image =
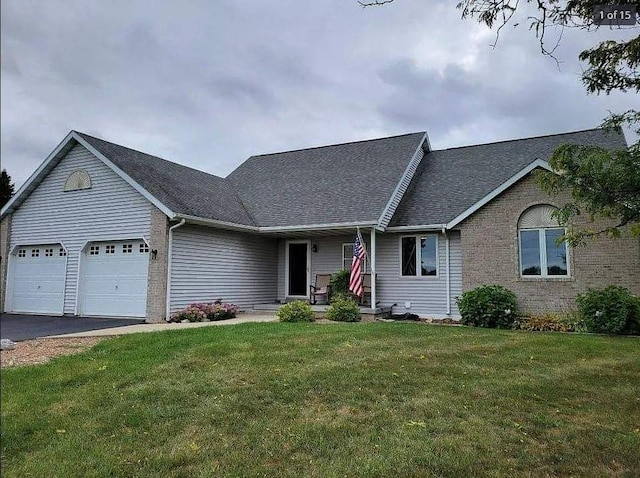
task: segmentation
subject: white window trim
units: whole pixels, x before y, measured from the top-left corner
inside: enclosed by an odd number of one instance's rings
[[[570,256],[570,250],[569,245],[565,242],[567,275],[549,275],[547,266],[548,266],[546,246],[546,239],[544,231],[552,229],[562,229],[566,235],[566,228],[558,226],[548,226],[550,227],[532,228],[526,228],[518,229],[518,249],[519,261],[518,265],[519,275],[521,279],[543,279],[547,280],[562,279],[566,279],[571,277]],[[524,275],[522,265],[522,244],[521,233],[524,231],[537,231],[538,233],[540,255],[541,275]]]
[[[413,280],[417,279],[422,280],[429,280],[438,279],[440,275],[439,252],[439,239],[438,234],[413,234],[411,235],[401,235],[399,238],[399,278]],[[421,247],[417,247],[418,243],[421,239],[425,239],[428,237],[434,237],[436,241],[435,245],[436,265],[436,275],[422,275],[422,267],[421,269],[422,256]],[[415,238],[416,242],[416,275],[402,275],[402,240],[405,238]]]
[[[345,246],[351,246],[353,249],[354,242],[344,242],[346,243],[342,243],[342,268],[345,269],[344,265],[347,259],[347,257],[345,254]],[[368,260],[367,262],[368,257],[369,256],[365,255],[363,263],[363,270],[362,268],[363,273],[366,273],[368,269],[367,267],[368,265]],[[348,256],[349,262],[350,260],[349,265],[346,269],[346,270],[350,271],[351,263],[353,256],[353,254],[352,254]]]

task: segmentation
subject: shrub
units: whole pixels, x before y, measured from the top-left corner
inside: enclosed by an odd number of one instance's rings
[[[208,318],[206,312],[197,307],[193,304],[185,308],[174,313],[170,317],[169,322],[181,322],[184,320],[191,322],[201,322]]]
[[[332,296],[331,300],[333,301],[335,296],[339,296],[340,294],[347,295],[349,294],[349,289],[350,271],[343,269],[333,274],[332,274],[330,283],[331,285]]]
[[[502,328],[512,328],[517,317],[517,302],[515,294],[511,291],[499,285],[485,285],[464,293],[456,299],[461,316],[461,321],[463,324],[481,327]]]
[[[351,322],[355,322],[360,320],[360,313],[358,305],[355,301],[343,294],[340,294],[332,300],[331,304],[328,309],[326,315],[327,318],[334,321]]]
[[[589,289],[585,294],[579,294],[576,300],[580,315],[584,321],[589,332],[612,334],[640,334],[640,298],[632,295],[627,288],[616,286],[610,286],[601,290]]]
[[[515,327],[522,330],[533,331],[545,331],[568,332],[577,331],[574,322],[570,316],[566,315],[550,313],[547,313],[542,315],[526,317],[516,320]]]
[[[233,318],[235,317],[238,309],[236,305],[228,303],[223,303],[219,300],[214,303],[195,303],[190,305],[184,309],[178,311],[171,315],[168,321],[171,322],[181,322],[184,320],[191,322],[199,322],[207,320],[212,321],[223,320]]]
[[[313,311],[310,305],[303,301],[293,301],[281,306],[276,314],[281,322],[313,322],[315,318]]]

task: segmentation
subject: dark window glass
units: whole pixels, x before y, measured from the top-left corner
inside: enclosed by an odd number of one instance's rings
[[[540,251],[539,234],[539,230],[524,230],[520,232],[520,244],[522,265],[521,265],[522,275],[541,275],[541,266]]]
[[[402,276],[415,276],[416,274],[416,237],[403,237],[402,240]]]
[[[545,233],[547,268],[547,275],[567,275],[568,271],[567,266],[567,249],[565,241],[559,245],[555,244],[557,239],[564,234],[564,229],[547,229],[543,232]]]
[[[437,276],[437,254],[436,247],[437,241],[436,236],[430,236],[421,239],[421,275],[426,276]]]

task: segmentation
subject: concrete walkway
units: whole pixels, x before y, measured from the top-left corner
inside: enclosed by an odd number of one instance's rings
[[[236,318],[219,321],[205,322],[181,323],[168,323],[140,324],[103,329],[79,332],[59,335],[49,336],[49,338],[59,338],[109,336],[113,336],[136,333],[152,332],[214,326],[233,325],[246,323],[265,322],[274,322],[278,320],[276,316],[272,314],[240,314]]]

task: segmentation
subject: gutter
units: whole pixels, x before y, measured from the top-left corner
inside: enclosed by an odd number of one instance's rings
[[[173,238],[173,231],[178,228],[183,226],[186,222],[186,219],[183,218],[179,223],[174,225],[169,228],[168,239],[168,251],[167,268],[166,291],[165,318],[166,321],[168,321],[170,314],[170,302],[171,280],[172,260]]]
[[[412,232],[435,231],[442,231],[444,234],[447,228],[447,224],[429,224],[427,225],[421,225],[399,226],[388,226],[385,230],[388,232]]]

